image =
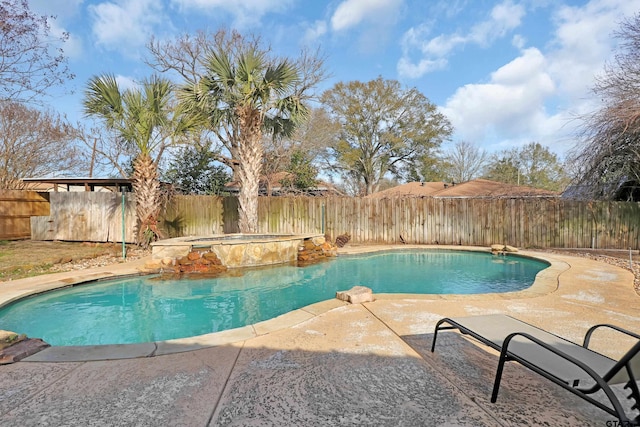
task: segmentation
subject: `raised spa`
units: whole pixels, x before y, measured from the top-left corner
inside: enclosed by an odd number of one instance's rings
[[[306,240],[315,241],[324,239],[323,234],[306,234],[302,235],[286,234],[244,234],[238,233],[207,236],[196,236],[173,238],[152,243],[152,258],[157,261],[180,258],[186,256],[195,249],[208,250],[214,253],[225,267],[232,268],[269,265],[292,262],[297,259],[299,248],[304,246]]]

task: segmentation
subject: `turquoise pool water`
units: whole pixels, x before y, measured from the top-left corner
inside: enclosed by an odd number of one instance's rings
[[[545,262],[517,256],[499,256],[478,252],[434,250],[390,252],[344,257],[305,267],[287,265],[232,271],[228,276],[211,279],[166,280],[147,276],[92,283],[54,291],[21,300],[0,309],[0,328],[41,338],[53,345],[88,345],[148,342],[193,336],[230,329],[266,320],[310,304],[335,297],[336,291],[348,289],[356,285],[368,286],[375,293],[461,294],[492,293],[522,290],[532,285],[537,273],[549,265]]]

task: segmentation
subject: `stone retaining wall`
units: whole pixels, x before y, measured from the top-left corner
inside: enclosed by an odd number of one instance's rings
[[[293,240],[284,243],[270,244],[254,245],[250,242],[242,245],[227,245],[222,247],[191,247],[186,254],[173,257],[168,256],[158,260],[154,260],[155,265],[150,267],[161,268],[164,272],[185,273],[221,273],[232,267],[266,265],[289,262],[296,260],[301,263],[311,263],[329,257],[335,257],[337,253],[337,247],[328,242],[324,236],[305,237],[302,242]],[[291,256],[291,251],[297,251],[296,255]],[[226,266],[224,260],[231,264]],[[223,256],[219,256],[221,251]]]

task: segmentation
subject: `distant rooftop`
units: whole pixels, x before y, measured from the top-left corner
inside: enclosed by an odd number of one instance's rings
[[[439,181],[437,182],[410,182],[368,195],[367,198],[381,198],[404,197],[420,197],[431,196],[439,191],[444,190],[449,184]]]
[[[415,197],[456,198],[482,197],[493,198],[518,197],[559,197],[560,193],[526,186],[521,186],[492,181],[484,179],[477,179],[458,184],[439,182],[413,182],[401,185],[366,196],[372,198]]]

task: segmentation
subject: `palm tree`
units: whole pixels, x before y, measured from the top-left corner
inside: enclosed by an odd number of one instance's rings
[[[247,47],[236,56],[231,56],[228,52],[220,50],[210,52],[205,59],[206,76],[194,83],[186,83],[179,92],[179,98],[184,110],[193,117],[198,117],[213,129],[223,126],[232,127],[231,137],[235,139],[231,144],[235,148],[231,155],[237,157],[237,165],[235,177],[240,182],[239,205],[239,228],[242,233],[257,233],[257,202],[259,179],[263,159],[264,149],[262,140],[263,134],[280,135],[291,135],[296,124],[306,117],[307,111],[296,91],[296,87],[300,80],[300,70],[288,60],[269,61],[264,52],[254,47]]]
[[[143,81],[140,88],[121,90],[114,75],[94,76],[88,83],[83,104],[85,115],[95,117],[103,121],[106,127],[115,132],[119,139],[136,151],[132,173],[133,186],[136,196],[136,211],[138,222],[138,243],[145,247],[153,240],[161,236],[157,226],[161,203],[161,191],[158,175],[158,163],[164,150],[176,135],[185,130],[184,123],[178,119],[171,104],[172,94],[172,84],[167,80],[155,76]]]

